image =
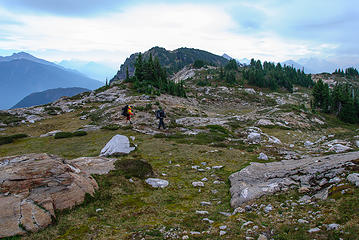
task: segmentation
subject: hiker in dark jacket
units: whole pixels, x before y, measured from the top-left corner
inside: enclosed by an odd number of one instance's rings
[[[158,128],[159,130],[162,125],[163,129],[166,129],[163,119],[166,118],[166,115],[163,109],[161,108],[159,108],[156,112],[156,118],[159,119],[159,124]]]

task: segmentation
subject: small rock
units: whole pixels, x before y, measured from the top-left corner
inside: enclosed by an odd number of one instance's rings
[[[247,138],[248,141],[252,143],[260,143],[261,141],[261,134],[259,133],[253,132],[249,134]]]
[[[203,218],[202,220],[207,222],[211,224],[215,222],[214,221],[207,218]]]
[[[196,170],[201,166],[196,165],[194,166],[191,167],[191,168]]]
[[[273,206],[270,204],[268,204],[264,209],[265,212],[268,213],[273,210]]]
[[[355,184],[358,188],[359,186],[359,173],[352,173],[354,174],[350,174],[347,176],[347,180],[353,184]]]
[[[314,143],[310,141],[305,141],[304,145],[305,147],[309,147],[313,145]]]
[[[257,240],[268,240],[266,236],[262,234],[260,235],[259,236]]]
[[[226,234],[228,232],[221,230],[220,232],[220,236],[222,236]]]
[[[232,215],[234,215],[238,213],[244,213],[245,211],[246,210],[241,207],[239,207],[237,208],[233,211]]]
[[[218,213],[227,217],[229,217],[233,214],[226,212],[220,212]]]
[[[95,210],[97,211],[95,212],[99,212],[104,210],[100,208],[99,208]]]
[[[329,151],[333,151],[337,153],[345,152],[351,149],[350,147],[342,145],[343,144],[337,144],[333,145],[330,149],[329,147]]]
[[[202,215],[206,215],[210,213],[207,211],[202,211],[196,210],[196,214]]]
[[[334,178],[329,180],[329,183],[338,183],[342,180],[338,177],[336,177]]]
[[[303,203],[307,203],[311,201],[311,197],[307,195],[305,195],[297,201],[299,201],[299,202]]]
[[[206,166],[208,164],[205,162],[200,163],[204,166]]]
[[[228,229],[227,228],[227,226],[225,225],[223,225],[218,228],[222,230]]]
[[[320,231],[321,230],[317,227],[315,228],[310,229],[309,228],[308,233],[315,233]]]
[[[164,188],[168,186],[169,184],[170,183],[166,180],[159,179],[155,178],[149,178],[145,180],[145,182],[155,188]]]
[[[224,167],[220,165],[218,166],[212,166],[212,169],[220,169]]]
[[[267,161],[268,160],[268,156],[266,154],[262,153],[260,153],[258,159]]]
[[[195,187],[204,187],[204,183],[199,181],[200,182],[192,182],[192,185]]]
[[[199,204],[202,206],[210,206],[211,204],[211,202],[204,202],[204,201]]]
[[[201,179],[202,182],[207,182],[209,180],[206,178]]]
[[[248,226],[249,225],[254,223],[252,221],[248,221],[244,223],[243,223],[241,227],[242,230],[243,228]]]
[[[218,190],[211,190],[212,194],[217,194],[218,192]]]
[[[325,178],[321,180],[319,184],[319,186],[323,186],[328,183],[328,180]]]
[[[195,231],[191,231],[190,234],[193,235],[200,235],[202,233]]]
[[[299,193],[306,193],[310,191],[311,190],[307,187],[300,187],[298,190]]]
[[[306,220],[302,219],[298,219],[298,223],[303,224],[307,224],[310,223]]]
[[[189,236],[187,235],[186,235],[182,236],[182,238],[183,240],[188,239],[189,239]]]
[[[252,208],[250,205],[246,205],[245,207],[245,211],[249,212],[250,210],[251,212]]]
[[[331,224],[328,224],[327,226],[327,230],[338,230],[340,227],[340,225],[335,223]]]
[[[215,184],[220,184],[221,182],[217,180],[216,180],[212,183]]]

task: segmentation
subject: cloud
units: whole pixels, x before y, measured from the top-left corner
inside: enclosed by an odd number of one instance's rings
[[[331,56],[349,47],[359,49],[354,45],[358,34],[353,27],[357,22],[356,10],[350,10],[350,4],[343,4],[338,8],[330,2],[326,5],[321,1],[267,0],[251,1],[247,0],[235,1],[224,1],[219,4],[214,1],[200,1],[195,4],[188,1],[173,1],[169,4],[162,1],[147,4],[148,1],[135,1],[136,4],[130,5],[124,1],[100,1],[90,0],[85,3],[82,1],[66,0],[56,9],[54,1],[36,0],[32,1],[18,0],[4,0],[6,7],[0,8],[0,15],[6,19],[20,23],[12,25],[0,23],[0,32],[6,32],[6,38],[12,41],[0,41],[0,48],[7,49],[15,49],[36,52],[38,56],[47,56],[52,60],[75,57],[85,60],[103,60],[121,63],[133,52],[145,51],[154,46],[161,46],[171,50],[180,47],[191,47],[207,50],[221,55],[225,52],[234,57],[240,58],[251,57],[273,61],[280,61],[299,58],[313,55],[318,56]],[[11,3],[19,7],[57,13],[55,14],[40,14],[26,12],[22,14],[8,10]],[[333,0],[334,4],[340,2]],[[330,9],[325,9],[328,4]]]

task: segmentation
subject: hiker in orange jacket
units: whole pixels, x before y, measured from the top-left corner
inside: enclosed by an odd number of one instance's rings
[[[126,124],[129,120],[130,124],[132,124],[131,120],[131,116],[133,116],[134,115],[132,111],[132,107],[130,106],[128,106],[127,113],[127,117]]]

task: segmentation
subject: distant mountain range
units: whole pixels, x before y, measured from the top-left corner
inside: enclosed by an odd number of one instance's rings
[[[91,90],[83,88],[78,88],[74,87],[76,88],[62,88],[50,89],[45,91],[33,93],[29,95],[22,99],[22,100],[12,107],[12,109],[17,108],[21,108],[34,106],[41,105],[53,102],[64,96],[71,97],[78,94]]]
[[[22,52],[9,56],[0,58],[0,109],[7,109],[14,105],[26,96],[32,93],[62,87],[80,87],[88,89],[95,89],[104,85],[102,82],[97,81],[77,72],[65,68],[54,63],[49,62],[45,60],[37,58],[29,54]]]
[[[142,52],[143,56],[146,60],[152,53],[153,58],[158,57],[161,65],[166,68],[169,74],[172,74],[179,71],[184,67],[195,62],[197,60],[201,60],[208,63],[216,65],[224,65],[229,61],[225,58],[202,50],[190,48],[181,48],[171,51],[169,51],[164,48],[158,47],[154,47],[143,53]],[[111,81],[115,80],[126,79],[126,70],[128,66],[129,75],[132,76],[134,73],[134,65],[139,53],[135,53],[130,56],[120,67],[120,69]]]
[[[64,60],[56,64],[60,64],[59,65],[69,69],[73,69],[85,74],[89,77],[100,81],[105,82],[107,77],[108,81],[109,80],[115,75],[118,70],[118,68],[111,67],[107,65],[95,62],[89,62],[77,60]]]

